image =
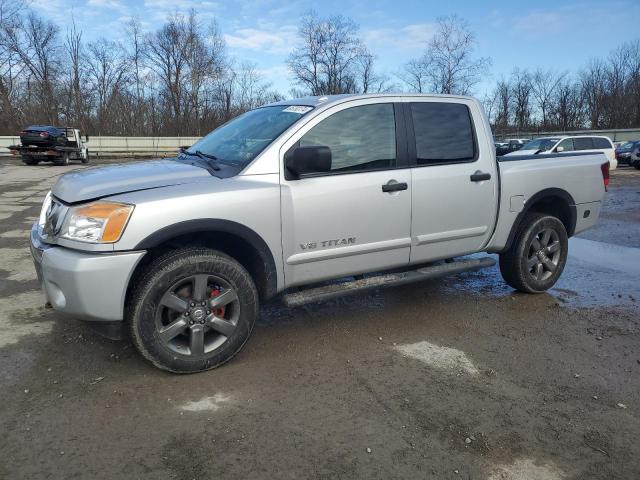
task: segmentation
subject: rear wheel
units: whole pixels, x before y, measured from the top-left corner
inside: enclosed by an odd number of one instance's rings
[[[23,156],[22,159],[22,161],[24,164],[32,166],[33,165],[37,165],[39,162],[39,160],[34,158],[30,156]]]
[[[202,248],[190,248],[173,252],[156,260],[137,283],[130,298],[127,317],[133,342],[142,355],[159,368],[178,373],[198,372],[220,366],[232,358],[243,346],[249,337],[258,314],[258,294],[250,275],[238,262],[218,251]]]
[[[533,214],[526,217],[510,249],[500,255],[500,271],[505,281],[512,287],[520,291],[528,293],[540,293],[546,291],[555,284],[562,272],[566,263],[568,251],[568,236],[564,225],[557,217],[541,214]]]

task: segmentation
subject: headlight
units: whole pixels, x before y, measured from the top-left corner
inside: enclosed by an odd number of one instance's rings
[[[52,199],[51,196],[51,191],[49,191],[45,197],[40,214],[38,222],[39,227],[44,227],[44,226],[46,222],[46,215],[49,208],[51,204]]]
[[[112,243],[119,240],[125,228],[134,208],[132,205],[112,202],[104,202],[98,201],[86,205],[70,208],[60,236],[68,239],[93,243]]]

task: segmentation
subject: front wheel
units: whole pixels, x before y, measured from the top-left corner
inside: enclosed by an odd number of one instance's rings
[[[568,236],[564,225],[558,218],[543,214],[533,214],[526,217],[510,249],[500,254],[500,271],[505,281],[512,287],[520,291],[528,293],[541,293],[552,287],[557,281],[563,270],[566,263],[568,252]]]
[[[222,365],[238,353],[250,336],[258,314],[258,294],[250,275],[238,262],[218,251],[202,248],[190,248],[172,252],[156,260],[135,285],[127,309],[127,317],[133,342],[142,355],[159,368],[177,373],[187,373],[207,370]]]

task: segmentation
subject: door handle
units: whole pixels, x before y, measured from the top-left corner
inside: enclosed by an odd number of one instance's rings
[[[491,179],[491,174],[482,172],[479,170],[475,171],[470,177],[471,182],[478,182],[487,180]]]
[[[398,183],[394,183],[389,183],[382,185],[382,191],[385,192],[392,192],[406,190],[408,189],[408,186],[406,182],[402,182]]]

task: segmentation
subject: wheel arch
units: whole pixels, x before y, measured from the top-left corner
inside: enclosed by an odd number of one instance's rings
[[[540,191],[533,195],[526,201],[525,208],[518,214],[509,234],[507,241],[503,250],[510,249],[517,234],[520,230],[523,222],[527,215],[531,213],[545,213],[557,217],[564,225],[568,236],[571,237],[574,233],[577,220],[577,213],[574,199],[567,191],[557,188],[549,188]]]
[[[230,256],[240,263],[251,275],[261,298],[266,299],[272,298],[277,292],[277,274],[276,265],[272,252],[262,237],[253,230],[239,223],[227,220],[215,219],[194,219],[169,225],[151,234],[138,243],[134,249],[149,251],[134,271],[132,278],[139,274],[156,258],[168,250],[190,246],[201,246],[218,250]],[[135,283],[132,279],[129,284],[129,288]]]

